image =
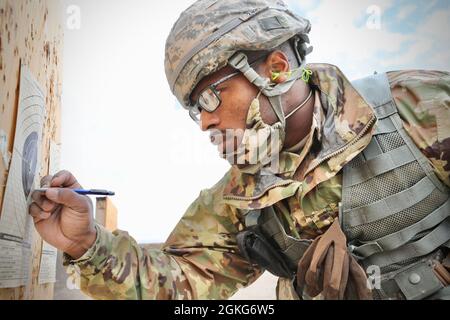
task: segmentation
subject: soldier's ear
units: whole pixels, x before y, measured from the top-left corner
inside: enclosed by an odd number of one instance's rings
[[[268,55],[265,62],[265,67],[266,77],[270,77],[271,81],[275,83],[281,83],[287,80],[290,69],[288,58],[282,51],[277,50]]]

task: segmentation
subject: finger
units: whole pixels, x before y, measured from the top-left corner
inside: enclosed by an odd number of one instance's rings
[[[33,203],[30,204],[29,209],[29,214],[33,217],[39,217],[42,210],[37,204],[33,202]]]
[[[49,218],[50,218],[50,217],[52,214],[52,212],[43,211],[42,210],[39,218],[42,220],[45,220]]]
[[[39,221],[48,219],[51,215],[51,212],[47,212],[42,210],[36,203],[32,203],[29,208],[29,213],[33,218],[35,223],[39,222]]]
[[[31,197],[31,198],[41,206],[45,197],[44,193],[41,191],[33,191]],[[49,187],[52,177],[51,175],[45,175],[40,181],[40,186],[43,187]]]
[[[35,202],[45,211],[52,211],[56,208],[57,204],[50,200],[45,196],[45,192],[39,191],[33,191],[31,196],[34,202]],[[53,176],[49,175],[43,177],[40,182],[41,183],[41,187],[49,187],[50,185],[51,180]]]
[[[45,192],[39,191],[34,191],[32,194],[32,198],[35,203],[44,211],[54,211],[58,204],[50,200],[45,196]]]
[[[64,187],[77,188],[81,188],[81,186],[76,179],[70,172],[66,170],[61,170],[63,171],[60,171],[54,175],[50,185],[52,187]]]
[[[52,201],[65,206],[77,212],[82,213],[86,213],[90,212],[91,208],[91,204],[90,199],[86,196],[80,195],[75,192],[71,189],[67,188],[49,188],[46,192],[46,197]]]
[[[57,208],[58,204],[46,198],[43,198],[42,202],[38,205],[44,210],[42,211],[52,212]]]
[[[44,192],[40,191],[33,191],[31,195],[32,200],[36,202],[42,202],[42,200],[45,196]]]
[[[47,175],[43,177],[40,182],[40,186],[43,187],[49,187],[50,185],[50,183],[53,177],[52,175]]]

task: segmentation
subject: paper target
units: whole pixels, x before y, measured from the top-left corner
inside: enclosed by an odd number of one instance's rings
[[[13,287],[24,284],[27,280],[30,268],[32,233],[33,223],[28,211],[28,206],[31,192],[36,186],[40,168],[41,147],[43,127],[45,118],[45,94],[27,67],[22,65],[20,77],[19,104],[17,114],[13,149],[0,218],[0,252],[8,249],[8,256],[0,256],[0,288],[7,287]]]

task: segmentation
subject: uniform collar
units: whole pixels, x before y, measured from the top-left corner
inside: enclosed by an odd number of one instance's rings
[[[315,101],[312,124],[310,134],[305,146],[297,153],[282,151],[280,155],[280,165],[276,171],[262,170],[256,174],[242,173],[234,166],[230,171],[231,176],[224,190],[224,198],[247,200],[250,207],[256,199],[269,196],[266,193],[280,187],[298,183],[306,184],[302,193],[309,191],[317,184],[335,175],[348,162],[359,153],[352,149],[350,153],[346,155],[346,149],[358,141],[357,150],[365,147],[371,139],[364,139],[360,142],[362,136],[371,135],[373,126],[376,119],[373,110],[356,90],[338,67],[330,64],[310,64],[306,67],[311,70],[310,86],[315,92]],[[258,206],[270,205],[286,197],[291,192],[283,193],[271,192],[274,194],[266,203],[259,201]],[[318,168],[320,172],[316,172]]]

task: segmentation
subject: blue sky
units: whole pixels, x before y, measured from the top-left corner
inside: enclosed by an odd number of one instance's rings
[[[397,69],[436,69],[450,71],[450,45],[448,31],[450,27],[450,1],[446,0],[423,1],[415,0],[403,0],[357,1],[343,0],[339,1],[331,0],[289,0],[288,3],[294,12],[309,19],[312,23],[311,43],[315,48],[308,60],[312,62],[330,62],[336,64],[346,73],[349,78],[358,78],[376,71],[380,72]],[[374,19],[379,21],[379,28],[375,28],[372,23]]]

